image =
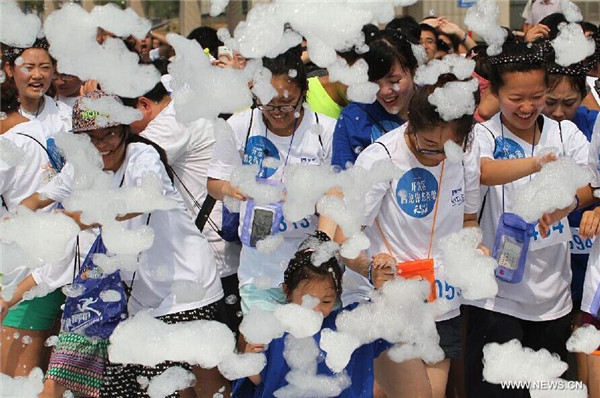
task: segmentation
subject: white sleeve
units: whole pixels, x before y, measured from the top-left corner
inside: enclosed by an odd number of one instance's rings
[[[46,197],[55,201],[58,202],[62,201],[71,195],[74,176],[74,168],[70,163],[66,163],[60,173],[55,176],[52,180],[38,190],[40,196]]]
[[[387,192],[390,188],[391,180],[373,183],[365,196],[365,210],[362,225],[367,226],[372,226],[380,210],[381,204]],[[389,155],[381,145],[372,144],[360,153],[355,163],[355,167],[360,167],[369,171],[376,162],[390,159]]]
[[[187,145],[191,138],[190,132],[186,128],[182,128],[176,121],[175,116],[168,115],[152,121],[145,130],[140,133],[140,135],[152,141],[158,145],[166,152],[169,164],[174,164],[179,157],[184,153]]]
[[[593,188],[600,188],[600,157],[599,159],[600,152],[600,115],[594,126],[590,148],[588,156],[588,167],[591,172],[593,176],[591,184]]]
[[[494,155],[496,144],[495,137],[492,132],[487,129],[487,128],[480,124],[476,124],[473,129],[474,139],[474,144],[476,143],[478,150],[480,158],[487,158],[494,159]]]
[[[465,156],[463,164],[465,184],[465,214],[474,214],[479,211],[480,199],[480,153],[478,143],[475,139],[472,144],[471,149]]]
[[[73,282],[74,272],[74,262],[76,238],[73,238],[67,245],[65,251],[65,255],[62,260],[54,264],[46,264],[32,270],[31,274],[36,283],[39,285],[43,284],[48,286],[52,290],[59,288]]]
[[[324,164],[330,165],[332,160],[332,152],[333,134],[335,129],[336,121],[324,115],[319,115],[319,117],[327,118],[323,126],[323,131],[321,134],[323,148],[324,154]]]
[[[578,129],[576,125],[569,121],[562,121],[561,125],[564,143],[565,155],[573,159],[578,165],[587,165],[590,145],[583,132]]]
[[[242,165],[242,159],[239,154],[245,149],[245,140],[249,126],[250,120],[250,111],[234,115],[226,121],[231,126],[233,133],[216,140],[210,164],[207,173],[208,177],[216,179],[229,181],[231,174],[235,168]]]
[[[141,186],[144,176],[148,173],[155,173],[163,182],[163,192],[166,192],[164,185],[171,185],[171,182],[167,174],[164,164],[163,164],[157,151],[152,146],[141,144],[143,149],[130,158],[129,163],[126,168],[126,180],[123,186]]]

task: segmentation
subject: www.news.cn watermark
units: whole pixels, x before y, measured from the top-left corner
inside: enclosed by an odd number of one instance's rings
[[[580,381],[560,380],[552,380],[548,381],[506,381],[500,383],[502,389],[518,389],[541,390],[558,390],[562,391],[571,390],[582,390],[585,388],[584,383]]]

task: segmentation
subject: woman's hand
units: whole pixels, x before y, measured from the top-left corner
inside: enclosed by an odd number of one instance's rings
[[[84,230],[94,228],[95,226],[99,226],[99,224],[89,225],[85,224],[81,222],[81,211],[69,211],[65,209],[59,209],[61,210],[57,210],[57,212],[62,213],[67,216],[73,219],[77,224],[81,230]]]
[[[552,212],[544,213],[538,221],[538,229],[542,238],[546,238],[548,236],[548,232],[552,225],[559,221],[570,214],[575,208],[574,204],[562,209],[558,209]]]
[[[597,207],[592,210],[589,210],[583,213],[580,224],[579,229],[579,233],[581,237],[585,239],[594,237],[600,234],[600,207]]]
[[[373,257],[371,275],[373,286],[377,289],[381,288],[387,281],[394,279],[396,272],[396,266],[397,262],[394,257],[386,253],[379,253]]]
[[[223,195],[226,196],[239,200],[245,201],[247,198],[238,188],[234,186],[230,183],[223,185],[222,190]]]
[[[548,37],[550,32],[550,28],[548,26],[541,24],[539,24],[534,26],[528,30],[527,31],[524,36],[524,41],[528,43],[534,42],[540,38],[544,37]]]

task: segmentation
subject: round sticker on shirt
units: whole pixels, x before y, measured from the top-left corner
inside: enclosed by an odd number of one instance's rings
[[[277,168],[270,168],[262,167],[262,161],[267,157],[271,157],[279,160],[280,158],[278,150],[272,142],[268,138],[261,136],[253,136],[248,139],[243,164],[257,164],[261,165],[258,177],[263,178],[270,178],[277,170]]]
[[[398,182],[396,190],[396,200],[401,209],[408,215],[417,218],[423,218],[430,214],[434,208],[438,190],[438,184],[437,180],[432,173],[425,169],[421,168],[413,168],[404,174]]]
[[[523,148],[518,143],[511,139],[500,136],[496,138],[496,148],[494,154],[494,159],[516,159],[525,158],[525,152]]]

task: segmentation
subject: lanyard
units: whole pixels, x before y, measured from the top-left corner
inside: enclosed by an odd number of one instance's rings
[[[280,181],[281,183],[283,180],[285,171],[285,167],[287,166],[296,131],[296,130],[298,126],[298,122],[299,118],[295,118],[294,126],[293,131],[288,149],[283,167],[282,171],[282,175]],[[268,141],[267,134],[268,136],[268,126],[266,120],[265,121],[265,130],[264,137],[266,138],[264,139]],[[269,156],[268,150],[264,148],[262,153],[266,156],[264,157]],[[262,160],[261,163],[261,169],[263,168],[262,164]]]

